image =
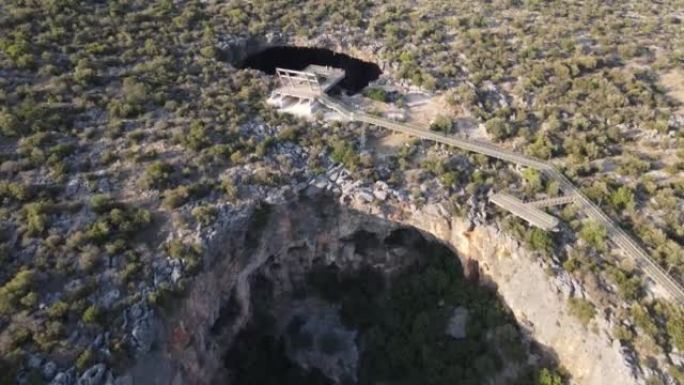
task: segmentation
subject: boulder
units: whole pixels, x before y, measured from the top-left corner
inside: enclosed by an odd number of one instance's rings
[[[374,197],[370,190],[366,189],[361,189],[363,190],[359,190],[356,194],[356,198],[361,201],[366,202],[372,202],[374,199]]]
[[[51,361],[47,361],[49,362],[45,363],[42,369],[43,377],[46,381],[52,380],[54,378],[57,371],[57,364]]]
[[[377,199],[381,201],[385,201],[387,198],[388,193],[384,190],[374,190],[373,192],[373,196]]]
[[[155,338],[155,335],[151,320],[149,319],[142,319],[135,323],[133,328],[132,333],[133,340],[135,344],[136,350],[141,353],[146,353],[150,351]]]
[[[70,371],[62,372],[58,373],[50,383],[49,385],[73,385],[75,381],[75,371],[73,370],[68,370]]]
[[[106,365],[102,363],[93,366],[86,370],[81,376],[78,381],[77,385],[101,385],[104,379],[106,371]]]

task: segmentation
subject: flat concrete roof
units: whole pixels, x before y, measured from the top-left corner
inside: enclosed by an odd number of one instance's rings
[[[533,206],[529,205],[514,197],[507,194],[499,193],[490,196],[489,201],[519,217],[523,219],[532,225],[547,231],[554,230],[560,221],[557,218],[542,211]]]
[[[309,65],[302,71],[293,70],[281,68],[276,68],[276,73],[279,78],[281,85],[279,89],[281,93],[285,93],[284,89],[290,89],[287,93],[293,96],[297,96],[294,94],[309,90],[303,93],[314,92],[318,94],[327,92],[345,77],[345,71],[338,68],[315,65]]]

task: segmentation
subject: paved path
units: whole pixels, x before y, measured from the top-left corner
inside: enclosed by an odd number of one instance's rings
[[[458,138],[426,130],[418,126],[397,122],[360,112],[356,112],[342,103],[324,94],[318,97],[319,102],[350,120],[371,124],[409,135],[457,147],[464,150],[478,153],[538,170],[549,179],[557,181],[562,192],[567,196],[572,197],[574,201],[590,219],[600,224],[606,229],[608,238],[622,250],[624,254],[634,260],[637,266],[653,281],[662,287],[670,297],[681,305],[684,304],[684,287],[677,282],[660,266],[653,261],[644,249],[640,247],[634,239],[626,233],[597,206],[590,200],[567,178],[550,164],[539,159],[530,157],[501,148],[489,142]]]

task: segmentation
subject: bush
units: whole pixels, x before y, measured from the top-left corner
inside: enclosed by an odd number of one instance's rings
[[[548,369],[544,368],[539,371],[537,378],[536,385],[563,385],[563,381],[561,376],[558,372]]]
[[[210,144],[210,139],[208,135],[208,131],[206,130],[204,122],[199,120],[196,120],[191,123],[189,130],[187,134],[181,137],[181,143],[186,147],[194,151],[198,151],[204,148]]]
[[[368,88],[363,90],[363,95],[371,99],[381,102],[388,102],[389,100],[389,96],[387,92],[383,89],[377,88]]]
[[[356,150],[352,144],[346,141],[342,140],[338,140],[333,143],[332,148],[331,159],[336,163],[341,163],[347,168],[351,170],[355,170],[359,164],[360,160]]]
[[[684,315],[680,311],[676,311],[671,314],[668,318],[667,325],[667,331],[670,338],[671,342],[678,350],[683,351],[684,349]]]
[[[50,306],[47,310],[48,316],[53,319],[60,319],[64,318],[67,314],[69,310],[69,305],[62,301],[57,301]]]
[[[100,261],[100,250],[95,246],[91,245],[83,250],[79,256],[79,266],[81,270],[88,273],[93,271]]]
[[[576,317],[586,326],[592,320],[596,313],[595,305],[589,301],[585,299],[574,298],[570,298],[568,302],[569,309],[570,313]]]
[[[527,241],[530,246],[533,250],[548,254],[552,252],[554,248],[554,243],[552,239],[548,233],[538,228],[534,227],[528,231],[527,236]]]
[[[514,135],[516,131],[514,126],[512,123],[506,122],[503,118],[496,117],[489,120],[485,123],[485,127],[487,131],[494,139],[498,140],[502,140],[510,137]]]
[[[216,217],[218,212],[216,208],[208,206],[199,206],[194,208],[191,213],[197,222],[205,226],[210,224]]]
[[[100,214],[105,212],[109,210],[113,207],[113,199],[109,196],[105,194],[96,194],[91,197],[90,202],[90,206],[93,211]]]
[[[99,308],[95,305],[91,305],[83,312],[82,319],[86,324],[97,324],[99,321],[101,314],[101,312]]]
[[[629,301],[634,301],[639,299],[642,294],[642,280],[637,276],[631,276],[620,269],[616,268],[611,270],[609,276],[618,287],[618,292],[623,299]]]
[[[203,251],[201,245],[197,244],[186,244],[178,238],[167,243],[165,246],[167,252],[171,258],[178,259],[184,261],[187,265],[188,270],[194,270],[200,263]]]
[[[46,206],[43,202],[27,203],[23,208],[23,212],[26,223],[26,228],[29,235],[34,236],[44,232],[47,226]]]
[[[609,201],[612,207],[617,210],[621,210],[626,209],[633,210],[635,206],[634,198],[634,194],[628,187],[622,186],[616,190],[612,192],[610,196]]]
[[[36,273],[32,270],[25,269],[20,271],[11,279],[0,288],[0,314],[10,314],[15,311],[20,299],[29,293],[36,280]]]
[[[180,186],[174,189],[165,191],[164,196],[163,205],[168,208],[176,208],[184,204],[188,199],[190,194],[188,188],[185,186]]]
[[[599,251],[606,251],[606,244],[605,242],[607,234],[606,228],[597,223],[593,222],[585,222],[582,227],[579,234],[580,238],[589,244],[593,246]]]
[[[442,133],[448,134],[452,133],[453,129],[453,121],[450,117],[443,115],[438,115],[430,125],[430,130],[435,131],[444,132]]]
[[[174,168],[170,165],[161,161],[156,161],[146,168],[145,173],[142,180],[143,186],[150,188],[160,188],[166,186],[169,182],[171,178],[172,173],[174,172]]]
[[[95,358],[94,355],[93,351],[89,348],[87,349],[86,349],[80,354],[76,360],[75,364],[79,371],[82,371],[89,367],[93,362]]]

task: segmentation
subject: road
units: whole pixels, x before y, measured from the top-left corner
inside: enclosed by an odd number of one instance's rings
[[[608,239],[620,248],[626,256],[632,259],[648,278],[663,288],[670,297],[681,305],[684,305],[684,287],[677,282],[660,266],[653,261],[642,247],[612,220],[596,205],[589,199],[566,177],[552,165],[539,159],[530,157],[501,148],[489,142],[459,138],[436,133],[417,126],[393,121],[361,112],[354,111],[349,107],[324,94],[318,97],[319,102],[350,120],[366,123],[382,127],[398,132],[452,146],[468,151],[482,154],[509,162],[536,169],[549,179],[558,182],[561,190],[565,195],[574,197],[574,201],[588,218],[603,226],[606,230]]]

